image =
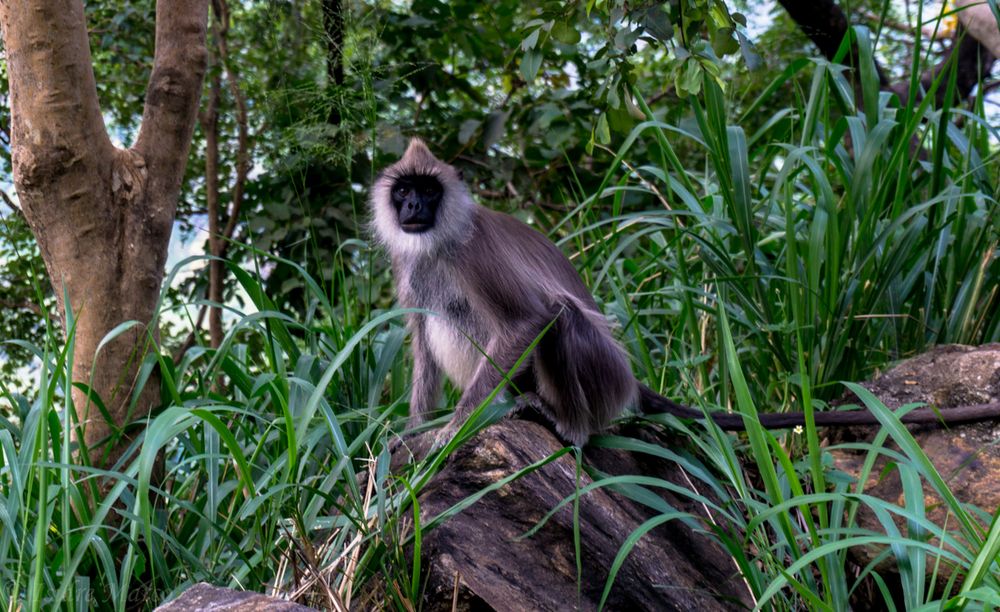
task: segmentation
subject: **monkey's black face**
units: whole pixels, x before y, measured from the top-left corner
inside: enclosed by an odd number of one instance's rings
[[[393,185],[391,195],[392,202],[397,212],[399,224],[403,231],[409,233],[422,233],[432,228],[435,224],[436,214],[442,198],[443,190],[441,183],[434,176],[420,175],[407,175],[397,179]]]

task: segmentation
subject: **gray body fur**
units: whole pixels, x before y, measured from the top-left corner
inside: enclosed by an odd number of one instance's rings
[[[418,314],[409,316],[414,364],[410,425],[419,425],[438,404],[442,372],[463,392],[451,424],[452,430],[502,382],[505,375],[548,324],[553,323],[512,379],[520,391],[536,393],[563,438],[580,446],[625,409],[635,405],[640,390],[625,355],[572,264],[547,237],[510,216],[481,207],[475,203],[454,168],[435,158],[420,141],[414,140],[401,160],[385,170],[375,184],[372,199],[375,233],[390,253],[398,299],[403,306],[432,310],[437,316]],[[387,194],[398,176],[417,173],[435,175],[445,190],[434,228],[422,234],[407,234],[400,229]]]

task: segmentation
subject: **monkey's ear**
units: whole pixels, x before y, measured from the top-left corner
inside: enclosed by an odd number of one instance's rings
[[[464,180],[464,170],[460,169],[461,168],[456,168],[456,172],[458,177],[459,182]]]

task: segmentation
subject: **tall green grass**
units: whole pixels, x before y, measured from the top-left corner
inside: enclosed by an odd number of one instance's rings
[[[88,466],[73,454],[67,431],[74,427],[67,375],[72,341],[31,348],[39,359],[37,396],[28,398],[3,388],[1,398],[14,409],[15,417],[0,420],[0,596],[5,605],[31,610],[128,609],[153,606],[200,580],[254,590],[309,594],[306,600],[322,607],[347,606],[365,596],[407,608],[419,594],[402,547],[413,534],[413,498],[420,488],[408,480],[420,467],[390,476],[388,445],[398,434],[389,425],[400,412],[398,402],[385,405],[382,397],[401,398],[406,384],[402,363],[402,310],[379,311],[355,297],[331,296],[302,271],[312,304],[309,317],[303,322],[276,311],[256,276],[229,266],[259,312],[237,318],[217,351],[195,346],[176,364],[158,350],[166,409],[147,418],[144,432],[119,464],[105,471]],[[158,458],[165,459],[166,476],[159,483],[152,480]],[[388,395],[383,392],[387,375],[393,381]]]
[[[434,527],[504,482],[421,522],[417,495],[459,443],[507,411],[484,402],[454,442],[418,462],[390,473],[390,448],[398,446],[408,382],[403,362],[403,309],[381,310],[343,277],[339,295],[331,295],[295,263],[269,261],[296,268],[309,297],[309,314],[303,321],[278,311],[257,276],[226,262],[257,312],[237,315],[218,349],[195,346],[175,364],[159,346],[146,360],[159,362],[165,409],[146,418],[144,431],[114,467],[96,470],[75,454],[70,432],[76,427],[68,384],[73,330],[64,344],[52,334],[46,347],[27,346],[39,359],[37,397],[25,397],[0,386],[0,398],[16,409],[14,418],[0,418],[0,601],[5,609],[66,610],[150,608],[200,581],[290,596],[323,609],[362,607],[416,609],[421,595],[420,546],[423,530]],[[341,272],[368,252],[364,242],[347,242]],[[560,452],[506,479],[517,478],[560,456]],[[377,287],[366,293],[384,303],[385,290]],[[179,263],[171,278],[201,257]],[[166,465],[163,479],[154,478],[160,460]],[[108,334],[107,342],[130,326],[124,325]]]
[[[722,520],[714,529],[732,555],[760,609],[845,609],[860,586],[871,580],[885,607],[913,609],[995,604],[1000,598],[1000,569],[995,561],[1000,528],[960,502],[892,412],[858,386],[839,383],[867,378],[885,365],[940,343],[976,344],[998,340],[997,153],[987,143],[990,129],[979,104],[974,111],[932,107],[933,94],[901,107],[878,89],[867,31],[854,32],[860,64],[857,95],[843,68],[822,60],[794,63],[734,118],[726,94],[706,79],[704,99],[688,99],[692,123],[667,125],[639,100],[647,118],[620,145],[600,189],[586,197],[562,223],[569,230],[563,244],[580,248],[579,265],[591,273],[592,287],[606,297],[608,310],[619,319],[639,375],[673,397],[733,410],[747,415],[747,437],[735,438],[710,430],[694,437],[698,458],[683,460],[702,488],[722,500],[711,506]],[[850,389],[883,423],[873,443],[861,446],[869,458],[857,484],[833,473],[811,415]],[[887,455],[904,482],[905,502],[901,507],[865,494],[864,485],[878,455]],[[801,409],[808,420],[801,433],[769,433],[756,424],[756,412]],[[848,567],[849,548],[878,544],[899,575],[898,581],[873,563],[857,574]],[[926,518],[922,482],[940,497],[954,519],[950,525],[935,525]],[[750,136],[740,126],[777,95],[792,96],[785,108],[757,123],[763,126]],[[704,158],[703,166],[685,168],[675,151],[678,140]],[[884,531],[866,532],[855,520],[862,505],[877,516]],[[675,454],[614,438],[595,441],[682,460]],[[944,592],[935,588],[935,577],[946,566],[953,580]],[[634,163],[635,151],[649,151],[643,163]],[[893,519],[904,519],[909,528],[901,531]],[[948,86],[947,72],[934,87]],[[891,439],[902,451],[886,450]]]

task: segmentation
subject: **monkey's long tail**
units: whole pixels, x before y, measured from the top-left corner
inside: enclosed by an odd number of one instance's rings
[[[921,408],[910,411],[901,417],[902,422],[918,424],[955,424],[1000,419],[1000,402],[954,407],[938,411],[931,408]],[[645,413],[664,413],[685,419],[704,420],[705,415],[703,411],[680,404],[660,395],[640,382],[640,409]],[[878,418],[866,410],[828,411],[814,413],[815,425],[836,427],[879,424]],[[759,423],[767,429],[791,428],[805,425],[805,414],[799,413],[767,413],[758,415]],[[746,429],[746,422],[741,414],[708,413],[717,426],[726,431],[742,431]]]

